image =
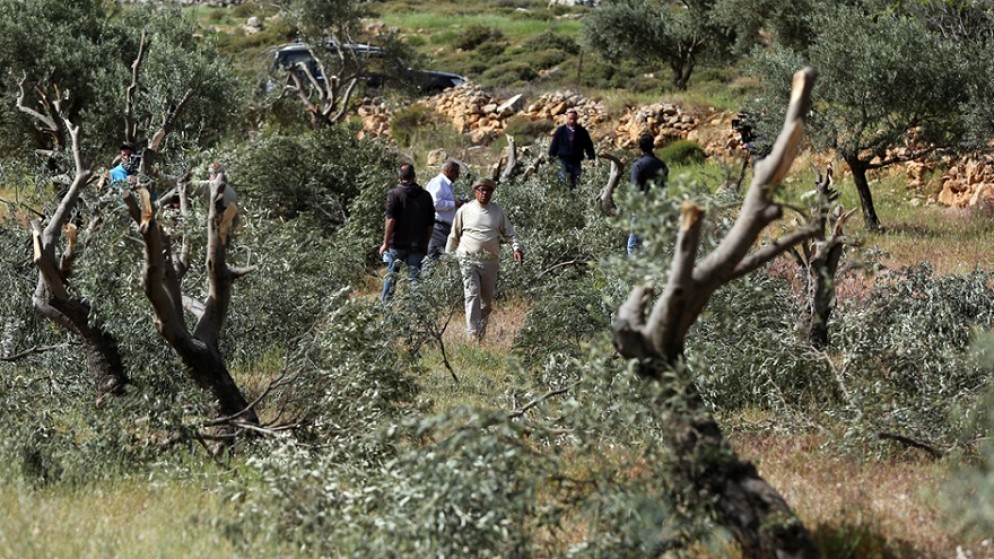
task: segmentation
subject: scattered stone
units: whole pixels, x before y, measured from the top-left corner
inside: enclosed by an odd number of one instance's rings
[[[426,158],[426,162],[429,167],[432,167],[440,165],[447,159],[447,155],[444,149],[438,148],[439,149],[432,150],[428,153]]]

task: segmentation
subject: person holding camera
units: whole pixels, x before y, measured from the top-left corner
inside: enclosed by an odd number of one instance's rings
[[[109,180],[111,184],[116,183],[123,182],[136,183],[138,178],[133,178],[137,173],[140,166],[140,156],[134,155],[134,150],[130,143],[125,142],[120,145],[119,155],[114,162],[118,164],[109,170]]]
[[[428,258],[434,260],[440,257],[444,251],[456,211],[466,201],[455,198],[452,185],[459,178],[461,169],[457,160],[449,159],[443,163],[439,174],[428,182],[425,188],[433,199],[435,212],[434,217],[434,226],[431,240],[428,246]]]

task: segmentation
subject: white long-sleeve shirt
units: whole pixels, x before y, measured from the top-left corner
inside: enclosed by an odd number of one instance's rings
[[[447,241],[446,252],[453,252],[461,256],[470,256],[486,260],[498,260],[500,241],[503,239],[510,243],[515,251],[521,250],[514,228],[501,208],[493,201],[484,206],[474,200],[465,204],[456,212],[452,229]]]
[[[456,204],[451,181],[443,174],[441,173],[428,182],[425,188],[431,195],[434,203],[435,213],[435,220],[449,224],[453,222],[456,210]]]

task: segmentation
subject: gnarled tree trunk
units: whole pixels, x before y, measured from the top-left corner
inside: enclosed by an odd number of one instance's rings
[[[33,306],[41,314],[62,327],[80,336],[86,353],[89,372],[99,394],[119,393],[128,382],[116,340],[108,331],[90,322],[91,305],[82,298],[71,294],[69,283],[76,254],[76,226],[69,223],[69,218],[76,207],[82,189],[91,183],[94,178],[91,169],[83,165],[79,142],[80,129],[61,114],[61,98],[56,94],[53,98],[45,97],[43,103],[49,115],[43,119],[60,130],[56,135],[68,135],[75,163],[75,177],[53,214],[44,225],[39,219],[32,222],[34,262],[39,271],[39,278],[33,297]],[[66,233],[66,243],[62,243],[63,229]],[[18,99],[19,107],[24,99]]]
[[[813,210],[821,231],[812,241],[799,244],[801,251],[791,249],[792,254],[805,275],[805,299],[797,329],[800,335],[814,348],[823,349],[829,346],[829,335],[828,324],[831,313],[835,306],[835,282],[845,245],[852,243],[844,236],[843,226],[855,210],[844,212],[841,206],[834,207],[831,211],[827,211],[828,205],[838,197],[838,193],[831,189],[832,171],[829,167],[824,178],[818,173],[816,180],[816,190],[819,196],[817,207]]]
[[[682,373],[685,336],[713,294],[719,287],[760,267],[795,244],[818,235],[817,224],[807,223],[754,252],[748,253],[765,227],[781,217],[783,208],[772,200],[772,193],[789,170],[804,130],[803,120],[808,111],[815,72],[806,68],[795,75],[786,121],[769,157],[756,163],[754,177],[736,222],[716,248],[698,263],[697,254],[702,233],[704,210],[690,201],[684,204],[671,272],[662,295],[656,300],[646,321],[645,312],[650,293],[648,289],[637,286],[619,310],[613,328],[615,346],[622,356],[640,359],[640,372],[658,383],[670,372]],[[728,445],[716,421],[710,416],[694,383],[687,378],[680,409],[673,412],[666,435],[676,457],[676,469],[681,478],[673,483],[689,485],[705,504],[711,502],[718,521],[735,535],[747,558],[813,558],[819,555],[803,525],[779,493],[760,476],[752,464],[739,458]]]
[[[209,290],[207,299],[202,304],[182,294],[181,280],[189,266],[185,249],[174,259],[170,237],[157,222],[149,191],[142,188],[140,203],[129,192],[125,201],[144,241],[144,263],[141,275],[142,287],[153,308],[156,329],[170,345],[186,366],[191,377],[198,385],[210,391],[218,403],[220,413],[235,422],[258,423],[258,419],[229,372],[218,345],[231,294],[232,285],[236,279],[250,272],[252,268],[236,269],[227,266],[226,255],[238,207],[234,204],[226,205],[224,199],[225,182],[215,182],[211,187],[208,221],[207,271]],[[192,332],[185,322],[184,306],[199,315]],[[186,185],[180,184],[181,207],[186,207]]]

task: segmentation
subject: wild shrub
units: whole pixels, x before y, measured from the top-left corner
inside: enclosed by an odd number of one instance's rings
[[[329,233],[344,224],[351,214],[351,203],[359,195],[363,185],[389,183],[393,174],[390,158],[386,157],[384,147],[375,142],[356,139],[356,130],[345,125],[299,134],[272,134],[245,146],[234,158],[229,170],[233,183],[246,208],[266,209],[266,217],[292,219],[307,213],[318,223],[322,232]]]
[[[551,31],[545,31],[543,33],[530,37],[522,43],[523,47],[531,51],[554,50],[558,50],[570,55],[577,55],[580,51],[580,47],[578,43],[570,37],[558,34]]]
[[[671,165],[689,165],[702,163],[707,157],[703,149],[695,142],[688,140],[677,140],[660,149],[657,155],[663,160]]]
[[[494,87],[505,87],[517,84],[521,82],[527,82],[536,78],[538,74],[531,64],[523,61],[513,60],[490,67],[482,73],[482,78]]]
[[[478,24],[474,24],[467,27],[456,39],[453,45],[456,48],[462,50],[473,50],[477,49],[486,43],[506,45],[506,40],[503,33],[499,29],[493,28]]]
[[[416,138],[424,134],[426,129],[434,129],[443,124],[444,119],[432,109],[419,103],[415,103],[395,112],[390,123],[390,133],[394,141],[401,147],[409,147]]]

